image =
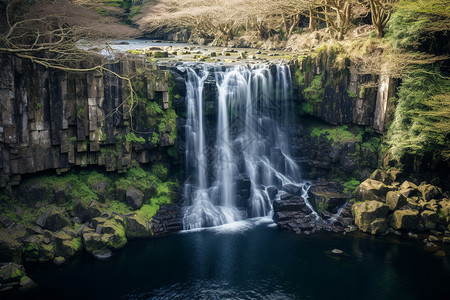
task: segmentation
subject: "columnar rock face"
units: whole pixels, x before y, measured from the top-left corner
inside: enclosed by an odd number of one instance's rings
[[[317,117],[331,124],[352,124],[369,126],[380,132],[385,130],[385,124],[389,121],[388,112],[393,104],[389,101],[395,92],[396,82],[390,78],[373,75],[362,75],[354,64],[341,49],[326,45],[316,51],[314,55],[302,58],[299,62],[299,68],[296,74],[296,79],[299,89],[299,94],[303,110],[307,114]]]
[[[18,184],[22,175],[46,170],[67,171],[73,166],[100,165],[111,171],[127,169],[133,160],[143,163],[160,159],[161,154],[156,150],[158,146],[170,146],[175,142],[169,135],[169,129],[156,130],[158,124],[138,124],[129,112],[130,104],[136,104],[137,98],[147,103],[156,102],[163,110],[169,108],[169,72],[152,68],[143,61],[124,57],[116,64],[107,67],[117,73],[134,77],[139,89],[135,98],[131,101],[126,81],[119,79],[110,72],[71,73],[48,69],[9,55],[0,55],[0,187]],[[138,105],[132,114],[146,115],[145,105]],[[145,133],[137,136],[130,136],[131,128]],[[153,142],[149,141],[155,131],[158,138]]]

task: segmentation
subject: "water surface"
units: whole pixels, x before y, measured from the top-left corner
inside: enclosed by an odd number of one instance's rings
[[[42,299],[173,299],[446,299],[450,291],[450,265],[448,259],[429,255],[421,249],[421,244],[380,237],[376,238],[362,234],[342,235],[322,234],[310,236],[300,236],[286,232],[280,232],[268,218],[259,218],[225,225],[207,230],[197,230],[151,240],[133,241],[111,258],[103,261],[96,260],[85,254],[79,256],[64,266],[42,265],[29,269],[28,274],[40,285],[24,293],[7,295],[13,298]],[[335,248],[341,249],[347,254],[339,258],[331,256],[329,251]]]

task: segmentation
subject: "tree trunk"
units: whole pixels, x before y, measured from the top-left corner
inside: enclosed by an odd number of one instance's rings
[[[309,29],[312,33],[315,29],[315,21],[314,12],[311,8],[309,11]]]

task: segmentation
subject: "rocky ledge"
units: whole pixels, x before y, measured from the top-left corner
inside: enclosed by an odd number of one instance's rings
[[[180,207],[174,204],[162,205],[153,217],[149,219],[140,211],[121,214],[114,212],[102,212],[100,203],[93,202],[89,205],[78,202],[70,212],[60,207],[52,207],[40,214],[34,227],[26,228],[21,224],[14,222],[4,215],[0,219],[0,278],[0,291],[8,290],[15,287],[21,287],[33,284],[32,280],[26,275],[22,262],[52,262],[58,265],[62,264],[84,250],[99,259],[111,257],[113,251],[123,248],[130,239],[158,237],[177,232],[182,229],[182,217]]]
[[[293,189],[288,186],[284,187],[285,193],[280,195],[280,199],[273,202],[274,213],[273,218],[279,229],[292,231],[298,234],[307,234],[316,233],[322,231],[335,232],[352,231],[352,220],[350,212],[351,204],[348,195],[337,192],[333,184],[317,183],[311,189],[309,200],[308,202],[301,194],[301,189]]]

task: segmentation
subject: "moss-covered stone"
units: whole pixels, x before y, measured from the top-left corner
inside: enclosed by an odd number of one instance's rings
[[[352,206],[352,213],[354,217],[355,224],[361,231],[370,233],[375,234],[383,233],[387,228],[387,223],[386,218],[389,212],[389,207],[383,203],[378,201],[367,201],[365,202],[357,203]]]
[[[406,209],[408,210],[398,210],[394,212],[392,220],[391,225],[394,229],[401,230],[399,229],[406,230],[413,230],[417,229],[417,227],[420,217],[419,212],[420,211],[411,209]]]
[[[366,201],[375,200],[384,202],[387,192],[392,190],[382,182],[371,179],[367,179],[359,185],[355,192],[356,201]]]
[[[386,195],[386,204],[389,206],[390,210],[396,210],[408,203],[405,197],[405,196],[398,191],[389,191]]]
[[[138,212],[138,213],[127,215],[125,217],[127,225],[126,228],[126,237],[130,239],[137,238],[143,238],[150,237],[152,236],[151,229],[151,224],[148,218],[142,213]]]

